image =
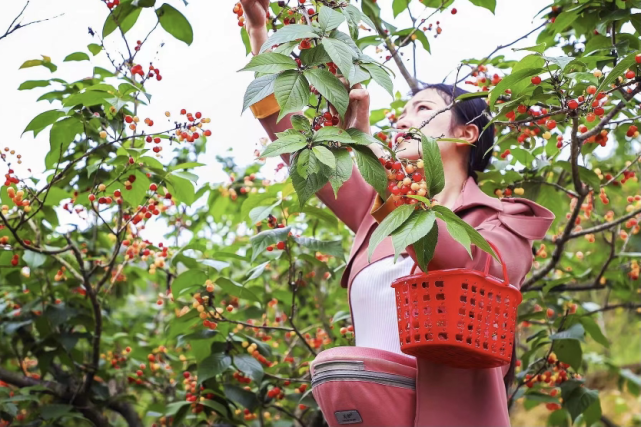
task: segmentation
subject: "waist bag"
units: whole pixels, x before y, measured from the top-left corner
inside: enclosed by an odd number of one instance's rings
[[[409,427],[414,425],[416,400],[416,361],[414,357],[371,348],[346,346],[328,349],[319,353],[310,366],[312,393],[330,427],[352,424],[366,426]]]

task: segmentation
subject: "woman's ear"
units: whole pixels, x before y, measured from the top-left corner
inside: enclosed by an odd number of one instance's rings
[[[457,134],[456,138],[466,141],[470,144],[473,144],[477,142],[480,133],[478,127],[474,124],[469,124],[465,125],[461,125],[457,126]],[[457,146],[463,146],[468,145],[463,143],[456,143]]]

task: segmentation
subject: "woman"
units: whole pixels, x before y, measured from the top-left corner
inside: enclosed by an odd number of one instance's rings
[[[442,136],[461,139],[471,144],[439,142],[445,177],[445,187],[435,198],[441,204],[451,209],[497,247],[506,263],[511,285],[519,288],[532,265],[532,242],[544,237],[554,218],[550,211],[527,199],[493,198],[482,192],[477,184],[476,172],[485,170],[491,157],[482,155],[494,144],[494,128],[490,126],[480,135],[488,120],[482,113],[486,105],[484,100],[478,99],[464,102],[434,118],[422,130],[427,136]],[[340,284],[347,288],[357,345],[400,353],[394,291],[390,286],[393,280],[409,274],[414,263],[412,247],[408,247],[397,262],[393,262],[394,250],[390,236],[376,248],[368,264],[367,249],[371,234],[386,215],[394,209],[393,197],[384,202],[363,179],[354,165],[352,176],[340,189],[336,199],[329,183],[315,194],[356,234],[348,263]],[[506,385],[511,383],[516,359],[513,352],[512,364],[493,369],[471,370],[456,369],[417,359],[417,401],[416,426],[509,426],[507,407]],[[418,127],[436,111],[450,104],[453,87],[446,85],[429,85],[416,92],[407,104],[397,123],[399,129]],[[429,269],[468,268],[482,271],[487,255],[473,246],[471,259],[464,248],[450,236],[444,223],[438,220],[439,237],[433,260],[429,263]],[[266,17],[269,0],[241,0],[245,13],[245,21],[254,56],[267,39]],[[369,133],[369,93],[358,84],[350,90],[350,102],[344,128],[355,127]],[[251,108],[273,141],[276,134],[291,127],[290,114],[276,123],[278,107],[272,97],[256,104]],[[415,160],[421,157],[417,141],[405,140],[397,148],[400,157]],[[502,278],[502,266],[493,259],[489,274]],[[454,97],[466,92],[456,88]],[[289,155],[282,155],[283,160],[289,165]]]

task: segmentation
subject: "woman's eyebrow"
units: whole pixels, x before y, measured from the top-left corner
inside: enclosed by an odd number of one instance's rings
[[[410,105],[413,106],[419,103],[424,102],[428,102],[433,104],[436,105],[436,103],[430,100],[424,99],[420,99],[410,102]],[[401,115],[406,114],[407,104],[406,107],[402,110]]]

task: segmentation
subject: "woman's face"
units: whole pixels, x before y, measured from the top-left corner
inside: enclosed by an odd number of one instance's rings
[[[434,116],[435,112],[440,110],[448,106],[437,90],[431,88],[423,90],[412,97],[407,103],[397,122],[397,129],[408,129],[412,127],[419,128],[422,123]],[[451,124],[453,120],[451,109],[439,114],[430,121],[427,125],[422,128],[422,132],[427,136],[432,137],[443,137],[469,139],[464,135],[460,135],[463,131],[457,127],[452,128]],[[404,140],[397,148],[397,157],[413,160],[420,158],[419,153],[419,149],[420,143],[415,140]],[[443,142],[438,142],[441,156],[444,160],[455,155],[460,155],[460,145],[449,142]]]

